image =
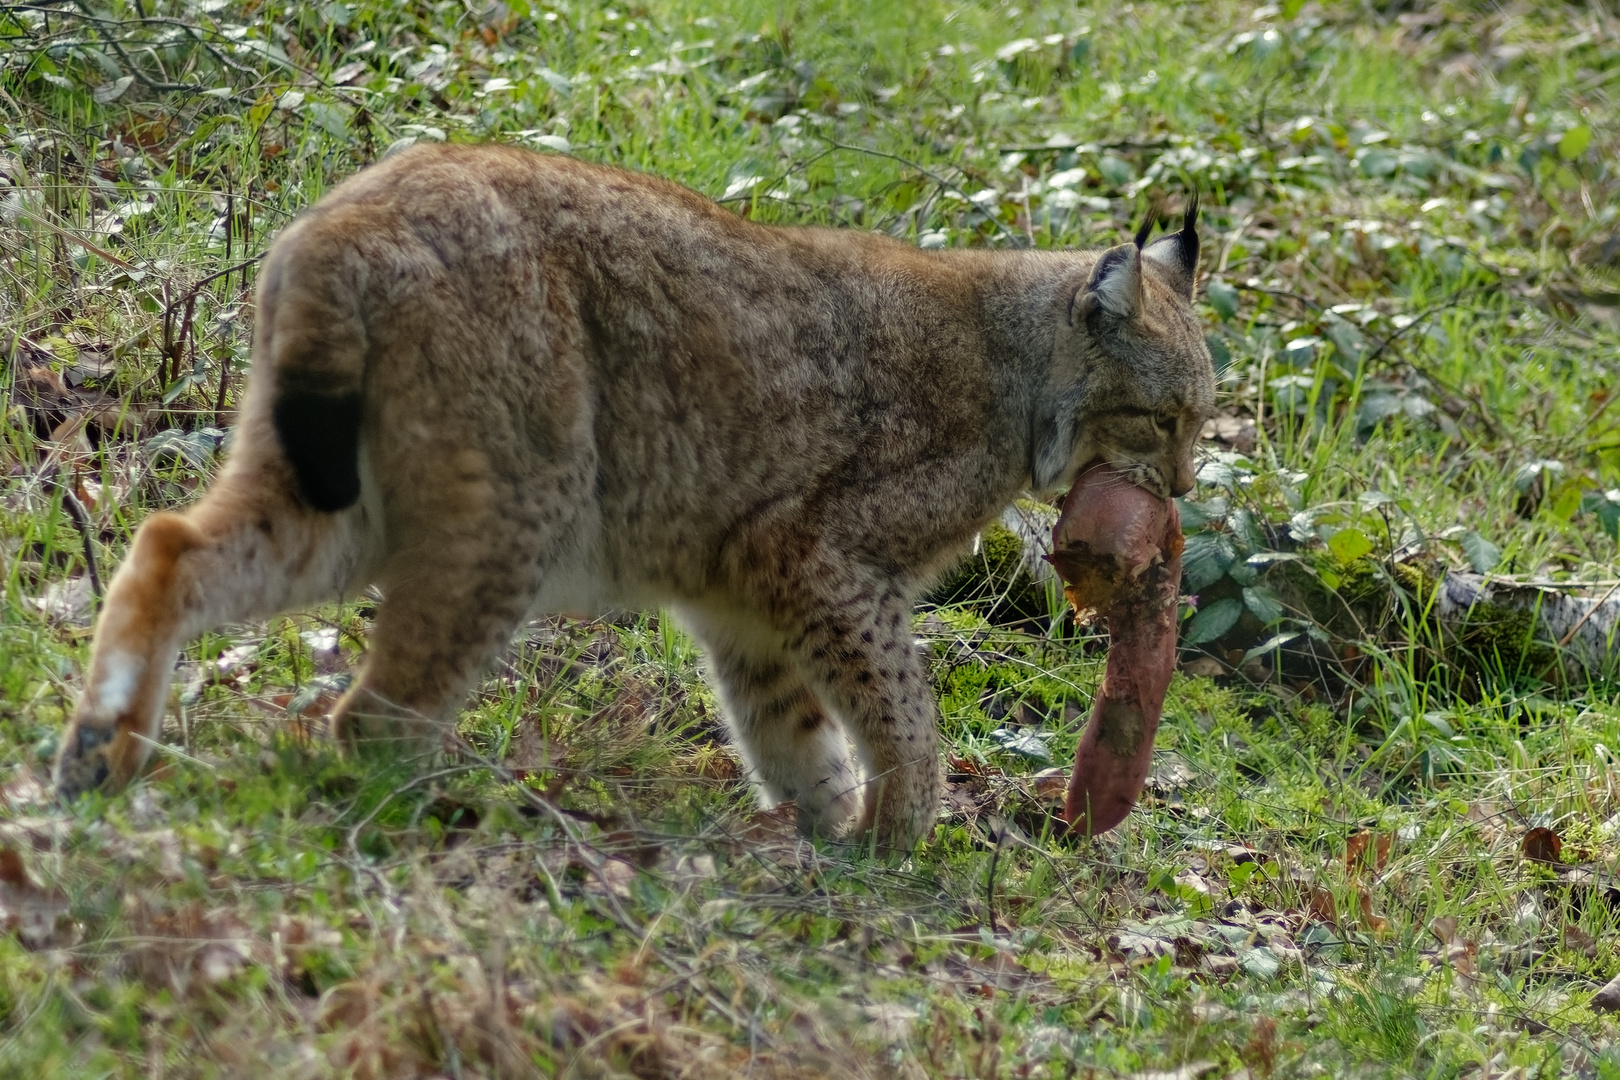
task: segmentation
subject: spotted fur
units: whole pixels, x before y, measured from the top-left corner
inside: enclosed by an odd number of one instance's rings
[[[510,148],[442,146],[409,150],[355,176],[298,219],[274,245],[261,274],[253,367],[230,461],[195,507],[148,520],[108,592],[85,687],[57,765],[62,793],[129,782],[157,739],[177,650],[197,632],[380,587],[383,595],[361,673],[334,713],[346,739],[431,737],[521,621],[535,613],[663,606],[676,611],[704,645],[735,741],[766,801],[793,800],[808,831],[875,829],[881,843],[904,849],[928,831],[938,810],[937,705],[909,621],[914,599],[1017,494],[1066,488],[1081,466],[1102,458],[1133,467],[1139,482],[1167,493],[1191,488],[1193,442],[1213,399],[1211,362],[1190,304],[1197,254],[1194,224],[1152,246],[1066,252],[923,252],[886,238],[845,230],[760,227],[666,180]]]

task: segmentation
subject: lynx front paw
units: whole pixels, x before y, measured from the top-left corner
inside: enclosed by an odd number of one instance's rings
[[[941,793],[937,769],[899,769],[883,781],[871,784],[867,791],[860,832],[871,834],[880,849],[894,853],[906,853],[931,834],[937,817]]]
[[[65,799],[74,799],[87,792],[105,787],[114,774],[111,752],[120,736],[115,727],[98,725],[83,719],[76,719],[65,734],[55,765],[54,784],[58,795]]]

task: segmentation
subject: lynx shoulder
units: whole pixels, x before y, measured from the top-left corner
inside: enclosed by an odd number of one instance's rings
[[[66,794],[130,781],[158,737],[178,649],[200,631],[380,587],[382,596],[363,667],[333,717],[346,740],[431,738],[520,623],[536,613],[664,606],[699,638],[733,738],[765,800],[793,800],[806,830],[876,829],[883,843],[907,847],[929,828],[938,810],[937,705],[909,626],[913,601],[984,525],[1020,492],[1059,490],[1092,461],[1114,461],[1161,495],[1191,488],[1193,443],[1213,400],[1212,365],[1190,303],[1197,269],[1195,208],[1178,234],[1101,251],[924,252],[885,238],[846,230],[760,227],[666,180],[506,147],[413,148],[355,176],[301,216],[274,244],[260,275],[253,367],[229,461],[202,499],[180,514],[156,514],[141,527],[107,594],[83,693],[57,762],[57,785]]]

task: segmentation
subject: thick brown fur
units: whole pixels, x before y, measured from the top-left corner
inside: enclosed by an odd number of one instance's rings
[[[526,616],[664,605],[702,641],[738,747],[766,799],[796,801],[805,828],[827,833],[875,827],[880,843],[904,849],[931,828],[939,795],[935,701],[909,620],[914,599],[1016,495],[1065,488],[1084,464],[1110,459],[1162,494],[1191,488],[1193,443],[1212,402],[1214,375],[1191,300],[1198,248],[1192,224],[1142,251],[1130,243],[1104,252],[927,252],[858,231],[756,226],[673,182],[513,148],[441,146],[408,150],[352,178],[302,216],[276,241],[261,274],[254,364],[229,462],[195,507],[145,523],[106,598],[86,686],[57,764],[63,793],[129,782],[158,736],[177,650],[197,632],[380,586],[383,595],[363,668],[334,718],[348,739],[430,737]]]

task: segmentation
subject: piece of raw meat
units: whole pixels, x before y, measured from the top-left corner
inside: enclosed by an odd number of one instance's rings
[[[1079,745],[1065,801],[1064,818],[1076,833],[1095,836],[1120,824],[1136,802],[1151,765],[1153,745],[1166,691],[1175,667],[1176,623],[1183,542],[1175,503],[1132,484],[1121,470],[1104,464],[1084,472],[1066,497],[1053,532],[1052,563],[1067,584],[1066,594],[1080,616],[1100,615],[1106,619],[1111,638],[1105,674],[1089,724]]]

